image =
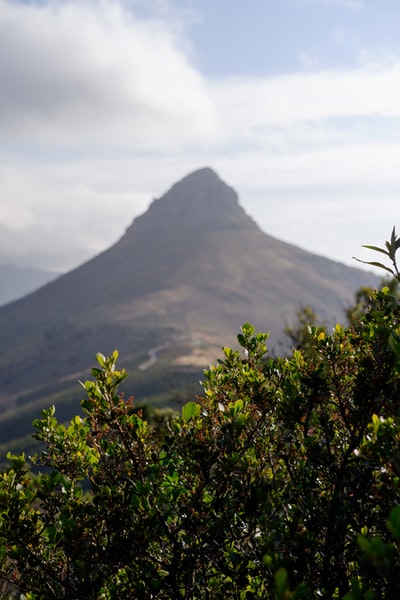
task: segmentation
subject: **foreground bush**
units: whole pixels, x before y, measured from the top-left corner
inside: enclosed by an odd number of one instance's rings
[[[92,370],[93,379],[84,384],[88,398],[82,402],[85,418],[75,417],[67,427],[57,422],[53,407],[35,422],[36,436],[46,447],[36,461],[43,473],[34,475],[25,456],[10,456],[10,466],[0,480],[0,575],[4,583],[4,594],[27,599],[153,599],[345,598],[349,600],[400,597],[400,509],[395,507],[400,503],[400,312],[397,300],[387,288],[372,296],[366,309],[348,329],[337,325],[330,335],[319,327],[311,331],[306,350],[296,350],[290,358],[267,359],[266,334],[256,334],[250,325],[244,325],[238,339],[243,353],[225,348],[225,359],[205,373],[204,396],[183,406],[181,417],[172,419],[161,437],[141,416],[131,399],[125,400],[117,391],[126,374],[116,368],[117,352],[108,358],[98,354],[98,367]]]

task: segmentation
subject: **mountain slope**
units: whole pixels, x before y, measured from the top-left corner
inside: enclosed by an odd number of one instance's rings
[[[343,309],[353,300],[354,292],[362,285],[376,285],[377,277],[312,254],[265,234],[241,208],[235,191],[224,183],[211,169],[205,168],[191,174],[176,184],[161,198],[154,201],[147,212],[136,219],[119,241],[109,249],[75,270],[60,277],[29,296],[0,309],[0,335],[4,350],[0,357],[0,406],[12,411],[25,409],[33,402],[45,404],[49,394],[66,389],[78,378],[87,377],[97,350],[107,354],[117,347],[120,351],[121,361],[132,373],[130,387],[135,391],[135,381],[154,348],[176,369],[192,364],[207,364],[216,357],[222,345],[232,344],[242,323],[249,321],[260,330],[271,331],[271,347],[276,346],[286,321],[292,319],[297,308],[310,304],[323,319],[335,320],[342,318]],[[77,411],[67,398],[65,413]]]

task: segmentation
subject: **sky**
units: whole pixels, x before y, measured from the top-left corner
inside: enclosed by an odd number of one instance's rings
[[[134,219],[184,175],[207,165],[238,192],[240,204],[266,233],[310,251],[356,267],[353,256],[374,261],[374,254],[361,248],[361,244],[383,245],[400,217],[400,9],[399,0],[131,0],[0,0],[0,263],[31,266],[60,271],[71,270],[117,241]]]

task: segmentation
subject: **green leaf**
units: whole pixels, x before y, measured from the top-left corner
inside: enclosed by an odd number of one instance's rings
[[[48,526],[45,530],[44,533],[46,537],[48,542],[52,544],[53,543],[55,539],[57,534],[57,530],[55,526],[54,525],[50,525],[52,526]]]
[[[197,403],[192,401],[193,402],[189,402],[183,406],[182,411],[182,417],[185,422],[187,422],[198,412],[199,406]]]
[[[400,506],[396,506],[391,512],[387,526],[389,530],[395,538],[395,539],[399,541],[400,539]]]
[[[275,579],[276,591],[278,595],[278,597],[283,597],[283,595],[288,588],[288,575],[286,570],[282,566],[275,574]]]
[[[255,331],[255,328],[251,324],[247,322],[248,323],[243,324],[241,328],[243,334],[247,336],[254,335]]]
[[[246,339],[244,335],[242,334],[238,334],[237,336],[238,342],[241,347],[245,347],[246,343]]]
[[[390,250],[391,258],[394,258],[396,251],[397,247],[396,246],[396,238],[395,227],[393,227],[391,238],[390,247],[389,245]]]
[[[234,408],[234,413],[235,415],[242,410],[243,406],[243,400],[241,399],[239,399],[235,401]]]
[[[105,366],[105,360],[106,362],[105,356],[101,353],[97,353],[96,356],[97,361],[102,368],[106,367]]]
[[[353,257],[357,262],[358,262],[372,266],[376,266],[377,267],[385,270],[389,272],[393,275],[395,275],[394,274],[393,270],[379,262],[373,261],[366,261]]]
[[[390,256],[389,252],[382,248],[371,245],[362,245],[362,247],[368,249],[382,253],[389,257]],[[362,260],[361,262],[363,262]]]
[[[102,372],[102,370],[98,368],[92,368],[91,371],[92,376],[96,378],[96,379],[101,376]]]
[[[388,342],[390,347],[397,356],[400,356],[400,337],[394,330],[392,331],[391,331],[389,335]]]

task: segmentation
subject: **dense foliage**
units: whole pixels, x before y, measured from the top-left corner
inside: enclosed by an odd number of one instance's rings
[[[87,396],[82,405],[86,417],[75,417],[67,427],[57,421],[52,407],[35,422],[36,437],[44,442],[45,450],[35,461],[42,471],[35,475],[25,456],[10,456],[10,466],[0,479],[0,574],[4,583],[4,594],[27,599],[105,599],[118,598],[159,599],[344,598],[348,600],[400,597],[400,337],[400,304],[389,288],[373,293],[353,314],[353,323],[347,328],[337,325],[331,333],[320,327],[311,328],[305,349],[296,349],[289,358],[268,359],[265,334],[257,334],[250,325],[244,325],[238,339],[242,352],[224,348],[225,359],[205,373],[204,396],[185,405],[180,416],[171,419],[165,432],[151,427],[136,409],[132,398],[125,400],[117,391],[126,374],[116,366],[117,352],[108,358],[98,354],[98,367],[92,370],[93,379],[84,384]]]

